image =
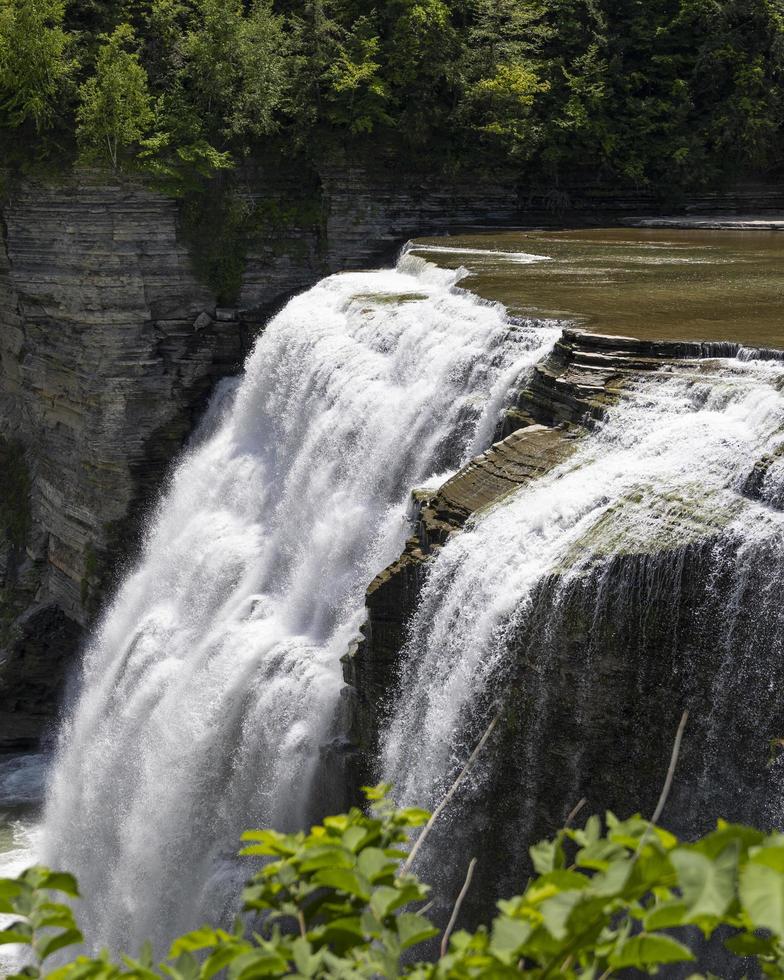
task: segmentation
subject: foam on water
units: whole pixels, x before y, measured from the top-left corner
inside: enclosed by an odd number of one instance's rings
[[[509,323],[503,310],[454,288],[459,276],[407,257],[396,270],[335,275],[290,302],[259,338],[238,386],[222,393],[193,447],[181,459],[149,525],[141,559],[122,585],[85,651],[79,696],[64,726],[48,799],[41,854],[46,863],[75,872],[86,897],[79,914],[90,945],[134,950],[149,936],[160,950],[174,933],[233,912],[243,874],[234,857],[241,831],[251,825],[297,826],[309,817],[319,746],[328,738],[342,681],[339,662],[361,619],[365,587],[400,550],[407,533],[405,513],[409,490],[485,448],[513,385],[554,345],[557,329]]]
[[[555,601],[579,578],[599,574],[614,556],[663,553],[692,541],[717,539],[736,542],[725,560],[738,564],[737,575],[743,578],[742,562],[756,563],[761,552],[781,555],[784,548],[784,515],[779,508],[784,476],[780,462],[771,464],[759,499],[751,499],[744,487],[756,463],[770,454],[774,460],[784,451],[784,363],[743,358],[709,361],[650,376],[625,393],[604,424],[563,465],[509,497],[448,542],[432,563],[404,653],[406,666],[383,745],[383,777],[396,786],[400,800],[428,807],[442,795],[470,748],[466,741],[471,719],[492,708],[511,642],[523,633],[538,588],[547,580],[554,584]],[[728,670],[736,669],[741,651],[729,650]],[[724,552],[717,548],[716,561],[724,560]]]
[[[28,867],[34,864],[40,830],[34,816],[34,809],[43,799],[48,760],[41,752],[0,757],[0,878],[15,877]],[[20,954],[20,946],[0,946],[0,975],[6,975],[19,969],[23,964]],[[10,924],[12,917],[0,915],[0,928]]]
[[[445,245],[428,245],[416,243],[412,243],[408,246],[414,253],[436,253],[473,256],[478,257],[501,257],[506,261],[521,264],[528,264],[551,261],[550,256],[524,252],[462,247]]]

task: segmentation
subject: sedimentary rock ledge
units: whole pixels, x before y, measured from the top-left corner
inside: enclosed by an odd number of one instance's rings
[[[407,625],[417,606],[427,561],[475,515],[502,502],[505,497],[564,462],[576,447],[638,376],[681,369],[697,359],[738,356],[743,350],[742,345],[638,340],[634,338],[599,335],[567,327],[548,358],[534,368],[530,380],[506,415],[499,441],[464,467],[438,490],[414,492],[414,529],[400,557],[373,580],[366,593],[367,618],[362,639],[344,660],[344,676],[349,685],[350,729],[355,757],[353,765],[362,778],[372,778],[367,771],[368,760],[374,757],[379,722],[395,686]],[[702,530],[690,526],[689,547],[700,548],[700,533],[707,538],[715,535],[715,527],[707,522]],[[782,352],[770,350],[765,356],[782,358]]]

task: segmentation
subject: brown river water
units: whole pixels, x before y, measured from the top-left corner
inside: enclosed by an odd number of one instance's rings
[[[485,298],[501,301],[513,315],[565,318],[590,331],[650,339],[736,341],[751,346],[784,347],[784,231],[757,231],[613,228],[607,229],[549,231],[499,230],[417,239],[413,251],[446,268],[466,267],[470,273],[460,284]]]
[[[522,231],[514,230],[476,232],[416,240],[412,250],[441,266],[469,270],[461,285],[484,298],[502,302],[513,315],[567,319],[591,331],[654,339],[731,340],[753,347],[784,347],[784,231],[747,231],[615,228],[603,230]],[[37,806],[43,794],[44,757],[32,755],[0,759],[0,876],[17,874],[30,860],[35,848]],[[9,963],[6,950],[0,950],[0,976]]]

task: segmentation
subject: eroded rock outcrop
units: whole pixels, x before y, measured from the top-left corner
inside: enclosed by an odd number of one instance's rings
[[[211,227],[191,228],[188,251],[177,204],[133,181],[113,183],[89,171],[65,176],[60,184],[17,185],[2,208],[0,260],[0,440],[21,450],[14,459],[29,487],[5,511],[0,561],[0,749],[33,744],[54,715],[65,666],[113,581],[120,561],[132,561],[142,515],[151,507],[165,472],[183,446],[217,379],[237,371],[253,337],[272,310],[290,295],[332,271],[379,262],[411,234],[444,229],[449,222],[510,221],[519,215],[519,197],[499,187],[463,186],[446,190],[434,180],[401,185],[399,173],[371,177],[362,170],[342,168],[322,175],[248,165],[242,183],[259,219],[247,247],[235,308],[225,308],[199,277],[200,264],[192,242],[211,242]],[[23,651],[40,649],[46,633],[39,610],[49,609],[59,664],[46,679]],[[38,692],[32,714],[18,691],[26,685]],[[28,516],[21,539],[18,532],[15,510]]]
[[[52,713],[51,690],[47,700],[46,649],[56,649],[48,678],[50,689],[59,688],[65,664],[100,597],[108,569],[107,556],[128,544],[136,517],[151,501],[165,467],[181,447],[214,381],[237,367],[245,345],[238,323],[213,320],[214,301],[193,277],[186,249],[177,241],[175,205],[139,188],[82,183],[61,188],[31,187],[17,193],[3,212],[4,246],[0,252],[0,434],[23,447],[30,488],[30,520],[22,542],[5,542],[3,582],[6,608],[22,614],[5,629],[0,648],[0,748],[35,742],[37,723]],[[29,716],[19,707],[37,690],[37,709]]]
[[[717,817],[773,826],[781,823],[780,790],[784,761],[777,750],[784,719],[779,692],[784,681],[781,641],[784,618],[778,596],[782,587],[781,537],[774,486],[781,484],[780,452],[759,459],[746,484],[721,495],[695,462],[694,481],[633,490],[616,498],[591,522],[525,594],[524,615],[511,616],[501,659],[495,660],[489,685],[478,684],[461,705],[458,759],[466,756],[496,712],[500,721],[475,773],[463,786],[429,840],[419,868],[434,883],[446,917],[461,886],[469,855],[481,858],[463,914],[479,921],[499,896],[519,893],[530,871],[527,846],[554,832],[581,797],[589,802],[585,812],[653,812],[683,708],[691,712],[666,823],[685,837],[708,830]],[[423,677],[448,687],[453,656],[458,679],[479,662],[448,643],[450,627],[462,623],[454,600],[461,596],[476,615],[465,583],[478,583],[485,554],[491,582],[493,554],[476,549],[472,577],[461,578],[461,562],[471,562],[469,549],[453,551],[422,600],[430,618],[415,621],[416,651],[432,666],[419,675],[415,660],[403,665],[401,654],[432,556],[476,514],[503,502],[511,488],[537,479],[591,437],[592,426],[643,374],[666,386],[669,376],[711,406],[709,387],[724,380],[714,357],[745,356],[739,345],[655,344],[566,330],[550,357],[537,367],[510,416],[523,426],[467,466],[440,489],[418,498],[414,531],[402,556],[370,584],[364,637],[344,660],[351,739],[346,770],[364,783],[379,778],[379,740],[391,714],[414,727],[430,711],[411,743],[432,724],[435,734],[423,751],[418,788],[425,793],[423,774],[438,779],[445,763],[433,739],[450,737],[439,725],[439,695],[417,699]],[[437,661],[423,636],[430,627],[446,653]],[[498,520],[494,532],[477,540],[501,542]],[[448,593],[452,574],[464,591]],[[510,568],[509,550],[497,567]]]
[[[645,373],[679,371],[689,362],[737,355],[743,350],[740,344],[651,341],[593,334],[567,327],[549,357],[535,367],[530,380],[507,413],[501,429],[508,434],[434,492],[415,491],[413,532],[400,557],[373,580],[366,594],[367,618],[361,638],[344,659],[344,675],[349,688],[345,696],[349,708],[352,766],[362,780],[373,779],[379,734],[400,675],[400,656],[406,637],[407,624],[416,610],[428,563],[453,533],[459,533],[471,517],[499,503],[508,495],[563,462],[615,402],[624,388]],[[721,528],[720,514],[713,520],[684,519],[671,529],[671,537],[696,554],[716,540]],[[765,457],[755,469],[746,491],[752,497],[774,461]],[[664,560],[658,549],[648,559]],[[782,353],[770,351],[767,356],[780,358]]]

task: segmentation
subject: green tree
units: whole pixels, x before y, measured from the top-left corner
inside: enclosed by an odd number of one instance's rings
[[[76,66],[70,56],[70,39],[63,26],[65,4],[60,0],[0,0],[0,124],[16,127],[29,120],[39,133],[52,124],[61,96]]]
[[[720,3],[703,0],[681,0],[679,10],[670,27],[668,42],[672,48],[682,48],[686,37],[695,38],[694,54],[689,61],[689,85],[694,105],[692,124],[697,128],[708,160],[729,162],[736,167],[751,166],[762,168],[781,160],[784,114],[784,9],[774,0],[726,0]]]
[[[185,43],[189,32],[194,29],[196,21],[192,4],[183,0],[150,0],[142,19],[141,34],[143,42],[141,57],[149,76],[151,90],[155,96],[163,93],[181,81],[186,58]]]
[[[535,66],[525,61],[514,61],[498,64],[492,77],[483,78],[470,86],[466,96],[466,103],[478,129],[486,135],[500,138],[512,154],[530,157],[538,147],[543,135],[532,114],[538,95],[549,91],[549,83],[540,78]]]
[[[135,34],[130,24],[122,24],[109,36],[103,36],[95,67],[95,74],[80,86],[80,102],[77,112],[77,139],[87,156],[100,159],[108,156],[113,169],[117,169],[123,153],[138,145],[153,121],[153,115],[146,71],[139,61]]]
[[[393,99],[400,112],[400,129],[408,138],[421,142],[444,127],[455,103],[461,45],[458,33],[454,25],[450,5],[444,0],[394,0],[385,5],[386,31],[386,69]]]
[[[537,110],[540,96],[551,89],[543,49],[553,31],[545,20],[547,5],[539,0],[475,0],[471,5],[471,22],[466,31],[467,42],[462,61],[463,93],[458,115],[463,126],[484,135],[496,151],[505,149],[516,157],[529,157],[533,155],[544,131],[539,122],[541,115]]]
[[[339,45],[337,56],[325,73],[328,84],[327,100],[329,104],[327,115],[329,121],[346,129],[353,134],[369,134],[380,125],[391,125],[393,120],[389,113],[390,91],[382,73],[381,53],[382,47],[377,25],[372,17],[363,15],[356,20],[346,38]]]
[[[474,77],[490,76],[498,63],[537,59],[541,57],[546,43],[556,35],[556,27],[548,21],[548,14],[559,25],[563,26],[568,20],[564,15],[563,5],[548,0],[474,0],[470,3],[471,19],[464,32],[466,43],[466,56],[471,60],[470,71]]]
[[[325,109],[325,93],[331,88],[328,76],[329,68],[339,58],[341,38],[345,35],[343,29],[331,15],[324,0],[309,0],[290,12],[287,17],[287,24],[292,38],[290,52],[291,82],[286,110],[295,124],[295,132],[298,142],[305,144],[312,128],[322,122]]]
[[[218,0],[198,0],[198,23],[187,36],[184,48],[186,60],[185,76],[196,106],[205,123],[207,137],[219,136],[228,141],[242,141],[270,134],[278,128],[277,115],[284,103],[288,87],[287,56],[289,46],[282,18],[273,12],[270,0],[256,0],[246,13],[241,3]]]
[[[134,160],[165,190],[179,195],[270,142],[278,153],[295,151],[316,165],[347,149],[412,156],[426,169],[464,172],[497,167],[530,184],[580,184],[586,176],[672,192],[746,174],[776,173],[784,160],[784,11],[781,0],[447,0],[393,0],[375,5],[353,0],[0,0],[0,131],[26,126],[24,139],[5,140],[5,165],[68,149],[74,129],[71,100],[80,79],[77,137],[85,153],[112,161]]]
[[[139,141],[138,162],[141,168],[153,181],[157,188],[174,197],[181,198],[190,193],[202,193],[205,184],[219,172],[234,168],[234,158],[229,150],[219,151],[205,135],[203,121],[183,87],[181,80],[176,79],[170,89],[155,100],[152,133]]]
[[[138,160],[141,167],[153,180],[156,187],[175,197],[202,191],[205,179],[211,179],[218,171],[230,169],[235,163],[229,150],[219,150],[207,132],[207,122],[189,85],[187,53],[188,39],[198,24],[193,6],[183,0],[152,0],[144,18],[144,43],[142,58],[150,74],[154,118],[150,135],[141,139]]]

